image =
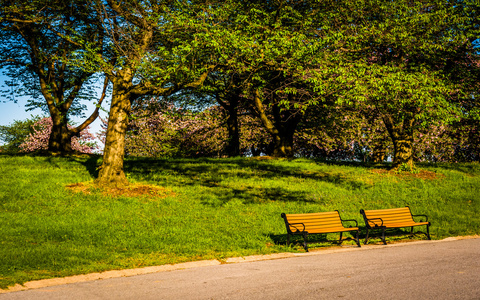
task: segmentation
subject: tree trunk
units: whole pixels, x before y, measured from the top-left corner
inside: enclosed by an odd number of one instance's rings
[[[50,95],[44,98],[50,97],[48,103],[50,115],[52,120],[52,127],[48,143],[48,152],[67,154],[73,152],[72,141],[72,137],[80,136],[80,132],[89,126],[94,121],[95,121],[99,114],[100,107],[106,95],[106,91],[108,86],[108,79],[106,78],[105,80],[102,94],[93,113],[80,125],[74,128],[68,129],[68,120],[67,116],[70,105],[74,101],[75,97],[70,97],[66,100],[63,99],[64,103],[57,105],[54,103],[61,103],[61,99],[54,100]]]
[[[293,137],[298,124],[301,119],[299,115],[295,115],[288,111],[281,112],[279,106],[274,104],[273,111],[274,123],[268,117],[265,110],[258,91],[255,93],[255,105],[265,129],[269,132],[273,139],[271,145],[272,146],[271,155],[275,157],[294,157]]]
[[[73,152],[71,139],[72,139],[73,134],[68,128],[68,123],[65,117],[59,116],[52,116],[52,126],[51,133],[49,137],[48,146],[48,151],[55,153],[69,153]]]
[[[227,144],[226,151],[228,156],[231,157],[235,157],[240,156],[240,137],[239,132],[238,117],[236,109],[229,111],[227,118],[228,139]]]
[[[384,161],[385,159],[386,151],[384,147],[382,146],[377,145],[376,147],[375,145],[372,151],[372,162],[376,163],[380,163]]]
[[[282,135],[277,135],[273,136],[273,145],[272,156],[277,157],[293,157],[294,153],[293,148],[293,135],[284,134]]]
[[[413,137],[403,135],[400,137],[396,138],[393,140],[395,156],[394,155],[393,166],[397,167],[402,164],[407,164],[411,166],[413,165]]]
[[[132,101],[137,98],[144,95],[171,95],[179,90],[175,87],[164,88],[153,85],[149,82],[137,84],[134,84],[134,80],[133,69],[125,66],[123,70],[118,70],[109,78],[113,85],[112,97],[107,130],[103,160],[98,177],[95,182],[97,185],[120,186],[128,185],[128,181],[124,172],[125,138],[127,130]],[[202,85],[209,72],[205,72],[195,81],[184,86],[186,88],[196,88]]]
[[[228,102],[222,101],[217,97],[217,101],[225,110],[227,114],[226,120],[228,135],[227,145],[226,148],[226,152],[229,157],[233,157],[240,156],[240,137],[238,119],[238,106],[239,100],[237,95],[233,95]]]
[[[401,122],[399,124],[395,124],[391,116],[385,116],[384,120],[387,130],[392,140],[394,148],[394,152],[393,167],[397,167],[402,164],[407,164],[413,167],[413,150],[414,118],[406,118]]]
[[[96,183],[100,185],[119,186],[123,186],[129,184],[124,172],[125,139],[128,123],[128,117],[131,107],[131,102],[125,83],[128,80],[116,79],[111,81],[113,82],[113,90],[111,106],[109,114],[108,124],[103,161]]]

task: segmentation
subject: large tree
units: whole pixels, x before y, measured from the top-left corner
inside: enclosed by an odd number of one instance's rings
[[[322,27],[322,23],[312,24],[318,14],[329,14],[327,7],[314,1],[225,1],[220,7],[208,6],[207,18],[197,17],[198,27],[204,29],[196,37],[202,41],[211,41],[209,46],[217,54],[214,58],[218,65],[217,72],[222,72],[228,78],[235,78],[235,89],[222,94],[229,96],[232,103],[240,97],[242,104],[257,116],[271,136],[270,154],[276,156],[294,156],[293,135],[306,107],[315,103],[325,94],[326,88],[313,89],[323,85],[322,80],[316,80],[321,72],[316,72],[317,78],[308,82],[309,72],[316,69],[328,70],[327,66],[318,67],[325,58],[317,53],[328,51],[329,40],[318,34],[316,27]]]
[[[97,118],[100,106],[105,96],[107,81],[104,82],[103,92],[97,103],[97,107],[91,115],[80,125],[73,127],[68,127],[70,116],[82,116],[85,108],[85,101],[90,100],[97,95],[96,87],[98,78],[92,73],[71,65],[70,60],[79,47],[69,40],[70,32],[74,31],[80,34],[81,39],[94,43],[101,43],[101,36],[95,23],[91,21],[86,1],[69,1],[38,0],[29,2],[21,1],[2,1],[0,8],[0,64],[5,74],[12,79],[6,81],[10,87],[5,92],[7,97],[14,101],[16,96],[29,96],[29,106],[33,108],[40,107],[50,114],[53,124],[48,144],[48,150],[52,152],[72,152],[72,137],[76,136]]]
[[[394,146],[394,167],[403,163],[412,164],[414,155],[414,136],[418,130],[428,127],[433,121],[449,123],[462,117],[462,102],[473,101],[470,76],[478,78],[479,67],[475,62],[477,54],[474,48],[474,42],[478,37],[478,25],[471,24],[479,21],[474,8],[474,1],[451,2],[439,1],[396,1],[392,2],[374,1],[358,1],[338,11],[338,17],[354,30],[351,34],[338,42],[343,45],[339,48],[344,68],[350,68],[352,73],[357,75],[353,81],[345,80],[347,87],[339,99],[359,105],[373,106],[385,125]]]
[[[79,65],[84,61],[88,61],[89,65],[83,67],[102,72],[112,83],[112,97],[108,121],[103,161],[96,183],[100,185],[123,185],[128,183],[123,170],[123,163],[125,152],[125,138],[132,104],[135,100],[146,95],[166,96],[181,90],[197,87],[206,79],[208,67],[191,67],[195,60],[196,54],[190,44],[192,40],[191,31],[187,25],[183,26],[184,21],[173,17],[180,17],[189,4],[176,1],[129,1],[115,0],[101,1],[92,1],[92,5],[97,9],[99,21],[103,26],[108,47],[105,51],[99,51],[95,46],[87,43],[83,45],[83,50],[79,53]]]

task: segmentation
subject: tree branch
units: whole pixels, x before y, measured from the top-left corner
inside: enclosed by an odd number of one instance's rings
[[[266,129],[270,134],[274,135],[278,135],[278,131],[268,117],[262,102],[260,98],[260,93],[258,89],[255,92],[254,99],[254,103],[257,110],[259,114],[259,116]]]
[[[100,97],[95,110],[90,116],[87,120],[85,120],[82,124],[71,130],[75,135],[78,134],[92,123],[99,115],[99,111],[101,107],[101,105],[106,96],[106,92],[108,85],[109,81],[108,77],[105,77],[103,89],[101,97]]]

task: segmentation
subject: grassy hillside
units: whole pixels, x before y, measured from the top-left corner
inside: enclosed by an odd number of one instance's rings
[[[30,280],[115,269],[174,263],[185,261],[288,251],[304,251],[297,245],[287,248],[285,244],[285,227],[280,216],[281,212],[292,213],[326,211],[338,209],[343,218],[354,218],[364,227],[359,210],[410,206],[414,214],[427,214],[432,224],[431,233],[434,239],[480,233],[480,164],[420,165],[420,174],[395,174],[383,168],[349,164],[328,164],[312,160],[226,159],[170,160],[132,159],[126,160],[126,172],[130,181],[141,185],[128,189],[103,191],[92,188],[89,184],[95,178],[100,157],[52,157],[0,156],[0,288]],[[332,243],[319,243],[318,247],[329,247]],[[335,239],[338,235],[330,235],[328,239]]]

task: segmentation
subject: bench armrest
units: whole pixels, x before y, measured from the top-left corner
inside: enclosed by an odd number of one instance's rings
[[[366,223],[367,226],[370,227],[371,227],[368,223],[369,221],[374,220],[379,220],[381,221],[381,225],[377,225],[374,221],[373,223],[375,223],[375,227],[379,227],[383,226],[383,220],[380,218],[373,218],[369,219],[365,217]]]
[[[422,215],[412,215],[412,217],[425,217],[425,222],[428,222],[428,218],[427,215],[420,214]]]
[[[357,220],[351,219],[349,219],[345,220],[341,219],[342,223],[345,222],[355,222],[356,225],[353,227],[358,227],[358,223]]]
[[[293,227],[297,229],[297,232],[303,232],[305,231],[305,227],[304,223],[288,223],[288,225]],[[296,226],[293,225],[301,225],[303,226],[303,230],[299,230]]]

